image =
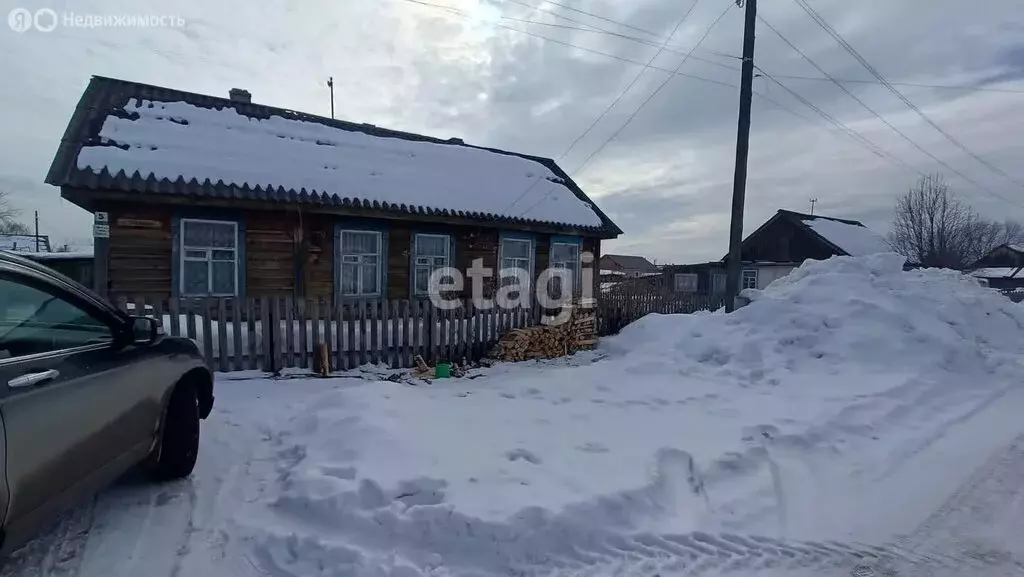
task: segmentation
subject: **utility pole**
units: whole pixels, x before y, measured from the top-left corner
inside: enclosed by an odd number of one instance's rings
[[[333,90],[334,86],[333,79],[332,75],[327,82],[327,86],[328,86],[330,90],[331,110],[331,118],[335,120],[334,99],[334,92]]]
[[[740,285],[742,231],[748,156],[754,62],[753,64],[756,17],[756,0],[745,0],[745,20],[742,59],[739,115],[738,122],[735,167],[726,286],[726,312],[734,312]],[[736,0],[738,5],[743,5],[744,0]]]
[[[819,199],[813,198],[809,200],[811,206],[810,211],[810,215],[814,215],[814,213],[815,205],[818,200]]]
[[[34,211],[35,245],[35,251],[36,253],[40,252],[39,229],[39,221],[38,210]]]

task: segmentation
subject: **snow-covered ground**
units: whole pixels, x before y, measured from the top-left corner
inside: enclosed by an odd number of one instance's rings
[[[107,491],[15,556],[4,575],[252,577],[483,575],[1015,575],[1024,574],[1024,418],[1024,308],[952,271],[901,271],[902,261],[891,254],[808,263],[763,291],[751,292],[752,304],[732,314],[650,315],[603,342],[599,350],[556,361],[498,365],[459,379],[413,384],[383,380],[386,371],[351,372],[332,379],[283,378],[275,380],[230,374],[218,381],[216,410],[204,427],[200,461],[192,480],[155,487],[129,480]]]

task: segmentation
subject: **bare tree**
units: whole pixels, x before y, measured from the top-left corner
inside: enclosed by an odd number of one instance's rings
[[[21,211],[14,207],[9,198],[9,194],[4,191],[0,191],[0,234],[30,234],[30,230],[28,226],[18,221],[17,218],[20,215]]]
[[[1024,243],[1024,226],[1017,222],[996,222],[982,218],[971,208],[960,201],[940,175],[932,175],[920,178],[915,186],[898,199],[896,204],[893,229],[888,240],[895,251],[907,257],[909,261],[928,267],[941,267],[961,270],[966,268],[997,246],[1004,244]]]

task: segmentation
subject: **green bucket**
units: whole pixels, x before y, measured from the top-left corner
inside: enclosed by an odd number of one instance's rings
[[[451,374],[451,364],[446,362],[438,362],[435,367],[435,378],[441,379],[442,378],[450,378]]]

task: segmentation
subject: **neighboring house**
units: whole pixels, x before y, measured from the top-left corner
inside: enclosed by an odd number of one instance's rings
[[[970,276],[983,280],[987,286],[1004,291],[1024,288],[1024,246],[1006,244],[995,248],[971,266]]]
[[[94,253],[90,250],[25,253],[20,255],[34,260],[86,286],[93,286],[93,271]]]
[[[803,214],[779,209],[776,214],[743,240],[741,247],[742,265],[740,283],[740,289],[752,288],[763,289],[779,278],[785,276],[807,259],[824,260],[834,256],[861,256],[892,251],[885,240],[858,221]],[[704,294],[721,294],[725,292],[727,254],[720,261],[690,265],[673,265],[665,268],[666,275],[671,275],[671,282],[676,292],[694,292]]]
[[[601,256],[599,269],[602,275],[606,274],[611,275],[618,273],[630,278],[634,278],[646,275],[657,274],[660,272],[658,267],[643,257],[637,256],[607,254]]]
[[[51,249],[48,236],[44,235],[37,235],[0,234],[0,250],[20,252],[50,252]]]
[[[273,295],[328,299],[367,298],[403,299],[425,296],[429,276],[437,267],[454,266],[464,273],[477,258],[488,268],[525,268],[535,276],[548,266],[579,271],[584,252],[600,258],[600,240],[616,238],[622,232],[553,160],[338,120],[252,103],[248,92],[233,89],[228,99],[101,77],[94,77],[80,99],[45,181],[60,187],[62,197],[92,213],[106,213],[110,238],[96,238],[94,275],[97,288],[111,295],[142,295],[147,297]],[[483,280],[485,295],[495,291],[496,278]],[[472,288],[468,278],[462,294],[470,296]]]

